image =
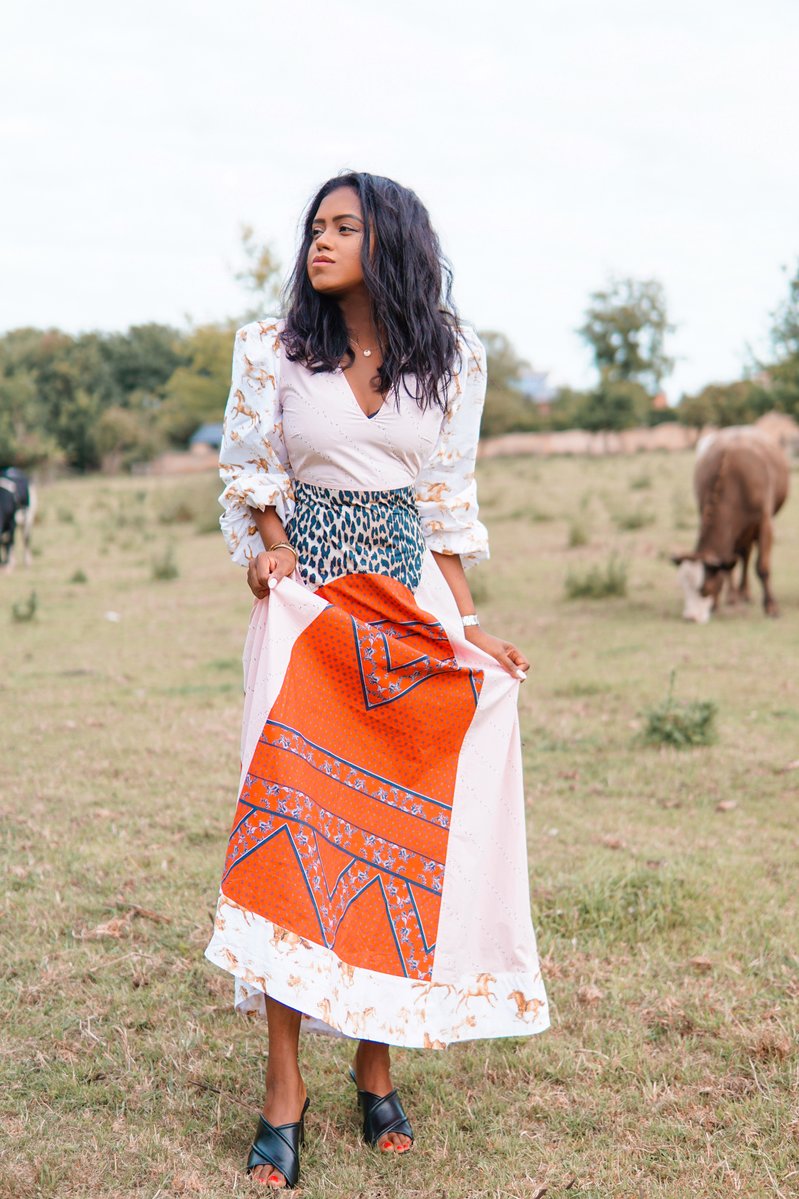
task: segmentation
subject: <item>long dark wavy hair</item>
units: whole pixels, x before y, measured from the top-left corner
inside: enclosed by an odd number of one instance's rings
[[[395,391],[398,400],[401,382],[423,410],[433,405],[443,408],[458,352],[459,319],[451,298],[452,268],[444,255],[427,210],[414,192],[390,179],[362,172],[346,171],[326,181],[311,200],[302,220],[302,238],[295,264],[284,291],[285,326],[281,338],[290,360],[300,361],[314,373],[337,370],[343,357],[355,358],[337,300],[315,291],[308,277],[307,264],[315,215],[323,199],[331,192],[346,185],[357,191],[365,220],[361,256],[364,278],[371,299],[383,362],[377,371],[382,394]],[[416,378],[413,394],[404,378],[407,373]]]

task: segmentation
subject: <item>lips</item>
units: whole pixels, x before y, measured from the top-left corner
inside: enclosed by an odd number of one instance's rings
[[[333,264],[333,260],[323,256],[317,256],[312,260],[313,264],[320,264],[324,263],[329,264]]]

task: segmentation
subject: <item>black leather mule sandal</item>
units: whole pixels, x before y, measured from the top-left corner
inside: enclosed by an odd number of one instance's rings
[[[414,1138],[412,1128],[396,1089],[381,1097],[370,1092],[357,1089],[357,1081],[354,1071],[350,1068],[350,1077],[356,1086],[358,1103],[363,1119],[363,1140],[373,1148],[377,1147],[382,1138],[391,1133],[397,1133],[408,1137],[413,1144]],[[409,1151],[410,1146],[406,1149],[399,1150],[400,1153]]]
[[[272,1167],[286,1178],[286,1187],[277,1189],[294,1189],[299,1178],[299,1150],[305,1141],[304,1120],[310,1102],[306,1099],[299,1121],[275,1126],[270,1123],[261,1115],[255,1137],[247,1161],[247,1174],[257,1167],[267,1165]]]

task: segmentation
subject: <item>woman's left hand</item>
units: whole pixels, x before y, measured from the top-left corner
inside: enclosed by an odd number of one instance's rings
[[[517,647],[510,642],[494,636],[486,632],[479,626],[467,626],[464,630],[464,634],[467,640],[491,656],[512,676],[523,681],[530,666],[529,662]]]

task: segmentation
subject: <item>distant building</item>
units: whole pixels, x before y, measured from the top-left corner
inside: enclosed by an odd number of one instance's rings
[[[194,452],[201,452],[206,448],[218,451],[221,447],[223,432],[223,426],[221,422],[204,424],[192,435],[188,446]]]
[[[550,406],[556,395],[556,389],[548,382],[549,372],[543,371],[527,370],[517,379],[511,381],[511,386],[530,402],[535,404],[544,415],[549,414]]]

